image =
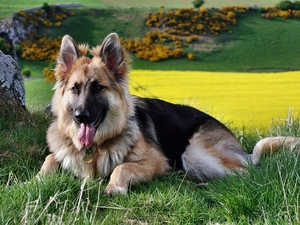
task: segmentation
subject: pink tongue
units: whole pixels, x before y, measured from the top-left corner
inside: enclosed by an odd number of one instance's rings
[[[91,124],[87,124],[81,123],[79,132],[78,137],[79,142],[83,145],[81,146],[90,146],[92,143],[93,138],[95,134],[95,130],[93,125]]]

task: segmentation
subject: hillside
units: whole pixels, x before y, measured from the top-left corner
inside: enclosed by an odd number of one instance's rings
[[[209,35],[205,36],[196,43],[196,47],[186,49],[187,52],[192,52],[196,57],[194,61],[191,61],[186,58],[168,60],[164,60],[160,62],[151,62],[133,57],[133,69],[172,70],[229,71],[247,72],[245,71],[277,71],[296,70],[300,69],[300,60],[296,50],[300,45],[300,39],[297,37],[300,32],[299,19],[287,19],[277,18],[273,20],[262,19],[259,11],[254,13],[249,13],[247,17],[237,19],[237,25],[231,27],[231,34],[227,33],[223,33],[217,36],[213,35]],[[59,28],[46,29],[42,32],[46,32],[53,37],[62,36],[67,33],[79,42],[88,43],[94,46],[102,42],[102,40],[109,32],[117,32],[121,38],[141,38],[146,32],[152,29],[145,26],[145,17],[152,11],[149,9],[118,9],[114,8],[100,9],[78,8],[72,9],[76,15],[65,20]],[[84,29],[77,29],[82,26]]]
[[[146,60],[136,59],[133,54],[133,69],[167,70],[220,71],[235,71],[239,72],[254,71],[277,71],[298,70],[300,65],[296,50],[300,44],[298,36],[300,30],[299,21],[296,19],[287,19],[277,18],[273,20],[269,20],[261,18],[260,10],[254,13],[249,13],[247,17],[238,19],[237,24],[230,29],[230,33],[223,33],[219,35],[207,35],[200,37],[198,42],[185,48],[186,52],[194,54],[195,60],[191,61],[186,58],[167,60],[153,63]],[[145,26],[145,18],[149,13],[156,12],[160,10],[166,11],[169,9],[151,8],[150,7],[159,3],[167,7],[181,7],[183,3],[190,7],[191,1],[182,1],[176,0],[171,2],[166,0],[162,1],[147,1],[143,4],[144,8],[129,8],[129,6],[141,6],[139,1],[112,1],[106,0],[100,1],[88,0],[84,0],[80,3],[85,7],[72,8],[68,11],[74,11],[76,16],[65,19],[59,28],[53,27],[44,29],[39,32],[45,33],[54,38],[68,34],[79,42],[89,43],[94,46],[102,42],[102,40],[109,32],[117,32],[119,36],[125,39],[130,38],[141,38],[147,32],[154,29]],[[20,3],[13,0],[10,5],[5,4],[1,2],[0,15],[6,15],[7,11],[22,9],[42,5],[42,1],[28,1]],[[48,64],[21,60],[21,67],[38,67],[38,71],[33,70],[33,74],[38,74],[42,75],[41,70]],[[206,1],[206,6],[220,7],[225,5],[235,4],[233,0],[222,1],[222,5],[219,1],[211,0],[213,1]],[[271,0],[263,2],[264,5],[274,5],[278,1]],[[251,5],[264,6],[259,2],[252,1]],[[250,5],[245,0],[238,4]],[[109,7],[118,3],[120,7],[115,8]],[[47,3],[59,2],[52,0]],[[64,3],[72,2],[71,0],[64,1]]]
[[[163,5],[166,8],[171,8],[192,7],[192,0],[171,0],[151,0],[153,1],[148,0],[144,1],[136,0],[83,0],[79,1],[69,0],[50,0],[46,1],[42,0],[28,0],[24,1],[16,0],[0,0],[0,19],[11,17],[12,13],[19,10],[23,10],[36,7],[41,5],[46,2],[49,4],[70,3],[79,2],[85,7],[94,8],[104,8],[111,7],[126,8],[139,7],[148,8],[146,7],[158,8]],[[214,7],[219,8],[228,5],[239,5],[252,6],[257,5],[255,6],[261,7],[275,5],[279,0],[266,0],[268,1],[253,0],[250,2],[246,0],[238,0],[240,1],[232,0],[225,0],[221,1],[215,0],[205,1],[204,7]]]

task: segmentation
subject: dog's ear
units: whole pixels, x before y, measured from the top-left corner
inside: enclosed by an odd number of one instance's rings
[[[81,54],[77,45],[70,35],[65,35],[62,40],[60,51],[60,63],[65,66],[65,72],[69,72],[71,69],[74,62],[80,57],[81,57]]]
[[[117,34],[116,33],[112,33],[106,37],[102,44],[100,52],[100,56],[105,64],[112,74],[114,74],[117,72],[123,61],[123,55],[121,43],[119,38]]]

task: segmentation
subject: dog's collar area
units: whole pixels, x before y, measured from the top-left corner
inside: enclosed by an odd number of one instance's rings
[[[86,148],[85,155],[83,159],[85,162],[85,163],[89,164],[93,162],[94,158],[93,152],[91,147],[89,146],[87,147]]]

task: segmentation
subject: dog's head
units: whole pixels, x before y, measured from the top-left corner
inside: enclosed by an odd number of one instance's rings
[[[97,46],[90,51],[92,58],[86,56],[88,49],[88,45],[77,45],[73,39],[67,35],[63,37],[57,66],[56,67],[56,78],[55,93],[52,104],[54,114],[56,114],[60,127],[67,132],[72,139],[77,139],[82,146],[91,146],[94,140],[98,143],[120,132],[124,126],[127,116],[132,113],[132,109],[130,97],[128,90],[128,83],[129,61],[127,53],[122,48],[118,35],[113,33],[106,37],[101,46]]]

